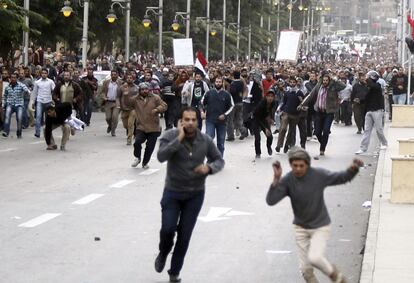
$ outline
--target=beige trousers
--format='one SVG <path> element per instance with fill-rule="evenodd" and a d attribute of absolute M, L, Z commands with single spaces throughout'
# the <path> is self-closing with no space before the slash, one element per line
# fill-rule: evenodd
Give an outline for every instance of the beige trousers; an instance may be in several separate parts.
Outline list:
<path fill-rule="evenodd" d="M 130 142 L 132 141 L 132 136 L 134 135 L 135 125 L 136 116 L 134 110 L 122 110 L 122 112 L 121 117 L 124 128 L 127 130 L 127 141 Z"/>
<path fill-rule="evenodd" d="M 115 131 L 117 127 L 118 123 L 118 119 L 120 110 L 117 106 L 115 102 L 111 102 L 107 101 L 104 106 L 105 110 L 106 121 L 108 125 L 108 126 L 111 130 L 111 134 L 115 134 Z"/>
<path fill-rule="evenodd" d="M 315 229 L 305 229 L 294 224 L 295 235 L 298 252 L 300 267 L 301 272 L 306 282 L 311 283 L 317 283 L 318 281 L 314 275 L 313 268 L 315 267 L 324 273 L 325 275 L 330 276 L 334 270 L 333 266 L 325 257 L 325 251 L 328 240 L 330 236 L 330 232 L 331 228 L 330 225 L 325 226 Z"/>
<path fill-rule="evenodd" d="M 65 146 L 69 138 L 71 131 L 71 127 L 67 124 L 65 124 L 60 127 L 62 128 L 62 135 L 61 146 Z M 61 126 L 54 125 L 52 126 L 51 141 L 51 145 L 55 145 L 55 142 L 53 136 L 53 130 Z"/>

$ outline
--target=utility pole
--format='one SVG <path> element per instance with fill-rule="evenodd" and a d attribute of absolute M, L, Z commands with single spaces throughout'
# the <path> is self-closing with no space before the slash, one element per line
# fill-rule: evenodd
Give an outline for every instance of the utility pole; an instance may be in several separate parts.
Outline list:
<path fill-rule="evenodd" d="M 159 8 L 158 13 L 159 23 L 158 21 L 159 27 L 158 46 L 158 60 L 160 64 L 164 62 L 163 57 L 162 51 L 163 47 L 162 41 L 163 37 L 163 0 L 159 0 Z"/>
<path fill-rule="evenodd" d="M 28 66 L 28 57 L 29 39 L 29 31 L 24 31 L 23 34 L 23 41 L 24 45 L 23 54 L 23 62 L 25 66 Z M 30 0 L 24 0 L 24 8 L 27 14 L 26 14 L 24 18 L 25 20 L 25 24 L 29 29 L 30 31 L 29 24 L 29 18 L 28 13 L 30 9 Z M 41 62 L 42 64 L 44 63 L 42 62 Z"/>
<path fill-rule="evenodd" d="M 272 42 L 268 42 L 267 51 L 267 63 L 271 62 L 270 61 L 270 43 Z M 268 31 L 270 35 L 271 27 L 271 18 L 272 17 L 268 16 Z"/>
<path fill-rule="evenodd" d="M 209 45 L 210 21 L 210 0 L 207 0 L 207 5 L 206 22 L 206 51 L 205 53 L 206 57 L 205 57 L 208 62 L 209 58 Z"/>
<path fill-rule="evenodd" d="M 190 38 L 190 21 L 191 5 L 191 0 L 187 0 L 187 10 L 186 14 L 187 12 L 186 25 L 186 38 Z"/>
<path fill-rule="evenodd" d="M 82 68 L 86 68 L 87 55 L 88 37 L 88 30 L 89 10 L 89 0 L 84 0 L 83 23 L 82 43 Z"/>
<path fill-rule="evenodd" d="M 126 2 L 126 9 L 125 7 L 126 12 L 126 16 L 125 35 L 125 62 L 128 62 L 130 57 L 130 19 L 131 5 L 131 1 L 129 0 L 127 1 Z"/>
<path fill-rule="evenodd" d="M 222 49 L 222 60 L 223 64 L 225 62 L 226 42 L 226 0 L 223 0 L 223 29 L 222 42 L 223 40 Z"/>
<path fill-rule="evenodd" d="M 237 27 L 237 34 L 236 51 L 236 60 L 238 63 L 239 59 L 239 55 L 240 39 L 240 16 L 241 0 L 238 0 L 238 10 Z"/>

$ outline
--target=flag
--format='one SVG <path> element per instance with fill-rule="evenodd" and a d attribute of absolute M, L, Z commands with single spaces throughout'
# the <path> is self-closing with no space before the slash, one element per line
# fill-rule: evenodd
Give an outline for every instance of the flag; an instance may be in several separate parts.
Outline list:
<path fill-rule="evenodd" d="M 203 55 L 201 51 L 198 51 L 196 57 L 195 64 L 195 68 L 199 70 L 204 76 L 207 76 L 207 71 L 206 73 L 205 67 L 207 64 L 207 62 Z"/>

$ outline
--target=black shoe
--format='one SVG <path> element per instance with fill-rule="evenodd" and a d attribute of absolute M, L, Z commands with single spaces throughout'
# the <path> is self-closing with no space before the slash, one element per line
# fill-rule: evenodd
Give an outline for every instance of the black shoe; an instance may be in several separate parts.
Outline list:
<path fill-rule="evenodd" d="M 226 141 L 230 142 L 235 141 L 235 138 L 227 138 Z"/>
<path fill-rule="evenodd" d="M 167 257 L 165 257 L 160 254 L 158 254 L 157 258 L 155 260 L 155 264 L 154 264 L 156 272 L 161 273 L 163 270 L 165 266 Z"/>
<path fill-rule="evenodd" d="M 180 279 L 179 275 L 169 275 L 169 282 L 174 283 L 182 282 L 181 281 L 181 277 Z"/>
<path fill-rule="evenodd" d="M 284 147 L 284 153 L 287 153 L 289 149 L 289 148 L 286 144 Z"/>
<path fill-rule="evenodd" d="M 273 152 L 271 147 L 268 147 L 268 155 L 271 156 L 272 156 Z"/>
<path fill-rule="evenodd" d="M 109 134 L 111 131 L 111 127 L 109 125 L 107 128 L 107 133 Z"/>
<path fill-rule="evenodd" d="M 357 131 L 356 134 L 360 134 L 358 135 L 362 134 L 361 131 Z"/>
<path fill-rule="evenodd" d="M 40 138 L 40 134 L 34 134 L 35 137 Z"/>
<path fill-rule="evenodd" d="M 301 148 L 304 149 L 305 149 L 306 145 L 305 144 L 301 144 Z"/>
<path fill-rule="evenodd" d="M 277 153 L 278 152 L 279 154 L 280 151 L 280 147 L 278 145 L 275 149 Z"/>
<path fill-rule="evenodd" d="M 2 134 L 3 137 L 8 137 L 8 134 L 4 132 Z"/>

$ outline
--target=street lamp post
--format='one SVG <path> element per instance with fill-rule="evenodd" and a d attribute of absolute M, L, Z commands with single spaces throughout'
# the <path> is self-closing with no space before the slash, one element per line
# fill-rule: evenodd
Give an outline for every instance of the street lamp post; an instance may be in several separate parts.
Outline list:
<path fill-rule="evenodd" d="M 83 0 L 83 7 L 80 1 L 79 5 L 84 8 L 83 15 L 83 23 L 82 42 L 82 68 L 86 68 L 87 55 L 88 35 L 88 29 L 89 9 L 89 0 Z M 73 10 L 70 6 L 71 2 L 67 0 L 64 2 L 64 6 L 61 10 L 61 11 L 65 17 L 69 17 L 72 14 Z"/>
<path fill-rule="evenodd" d="M 23 39 L 24 45 L 23 56 L 24 54 L 23 61 L 24 65 L 27 66 L 28 64 L 28 57 L 29 39 L 29 33 L 28 31 L 24 31 L 23 34 Z M 24 0 L 24 8 L 27 13 L 28 13 L 30 8 L 30 0 Z M 29 19 L 28 14 L 26 14 L 25 17 L 25 24 L 29 29 Z"/>
<path fill-rule="evenodd" d="M 223 43 L 222 44 L 222 62 L 225 63 L 226 47 L 226 0 L 223 0 L 223 30 L 222 39 Z"/>
<path fill-rule="evenodd" d="M 159 20 L 159 26 L 158 47 L 158 59 L 161 64 L 163 60 L 162 57 L 162 35 L 163 31 L 162 27 L 163 19 L 163 0 L 159 0 L 159 7 L 146 7 L 146 11 L 145 14 L 144 19 L 142 22 L 145 28 L 151 27 L 150 26 L 152 22 L 149 18 L 149 12 L 153 13 L 154 15 L 158 16 Z M 175 22 L 174 20 L 173 27 Z"/>
<path fill-rule="evenodd" d="M 186 15 L 187 13 L 186 28 L 186 38 L 190 38 L 190 24 L 191 8 L 191 0 L 187 0 L 187 10 Z"/>
<path fill-rule="evenodd" d="M 270 61 L 270 43 L 272 42 L 271 39 L 270 39 L 268 43 L 267 50 L 267 63 L 271 62 Z M 269 14 L 268 19 L 268 31 L 270 35 L 271 27 L 271 18 Z"/>
<path fill-rule="evenodd" d="M 107 16 L 108 17 L 106 17 L 109 23 L 113 23 L 117 18 L 114 11 L 114 6 L 117 5 L 122 9 L 126 10 L 126 14 L 125 35 L 125 52 L 126 62 L 129 61 L 130 53 L 130 18 L 131 4 L 131 0 L 112 0 L 112 2 L 111 7 Z"/>
<path fill-rule="evenodd" d="M 237 62 L 239 61 L 239 57 L 240 39 L 240 16 L 241 2 L 242 1 L 238 0 L 238 9 L 237 26 L 237 34 L 236 51 L 236 60 Z"/>
<path fill-rule="evenodd" d="M 209 58 L 209 45 L 210 21 L 210 0 L 207 0 L 207 5 L 206 12 L 207 10 L 206 17 L 206 51 L 205 53 L 206 57 L 207 62 Z"/>

